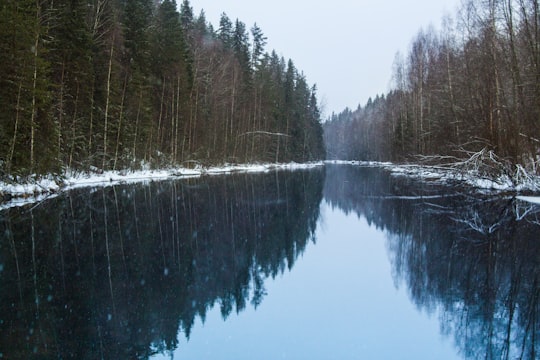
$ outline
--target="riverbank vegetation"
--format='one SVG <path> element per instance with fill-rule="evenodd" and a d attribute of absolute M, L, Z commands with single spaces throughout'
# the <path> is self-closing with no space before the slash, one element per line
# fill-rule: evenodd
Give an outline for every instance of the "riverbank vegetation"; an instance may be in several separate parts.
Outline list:
<path fill-rule="evenodd" d="M 409 53 L 403 56 L 397 53 L 393 73 L 393 88 L 388 94 L 370 99 L 365 106 L 335 114 L 324 125 L 329 159 L 342 159 L 429 163 L 464 169 L 481 167 L 481 171 L 493 176 L 510 175 L 516 182 L 525 176 L 540 175 L 540 5 L 538 0 L 471 0 L 464 2 L 455 17 L 446 16 L 438 33 L 432 28 L 420 30 L 411 43 Z"/>
<path fill-rule="evenodd" d="M 303 73 L 297 69 L 292 61 L 265 50 L 266 37 L 256 24 L 249 28 L 239 20 L 234 21 L 223 13 L 217 30 L 207 22 L 203 11 L 196 17 L 188 0 L 177 5 L 174 0 L 84 0 L 63 2 L 44 0 L 6 0 L 0 7 L 0 163 L 0 180 L 8 181 L 36 174 L 61 174 L 68 170 L 101 172 L 113 170 L 172 167 L 196 162 L 206 164 L 258 162 L 301 162 L 325 158 L 316 86 L 309 85 Z"/>

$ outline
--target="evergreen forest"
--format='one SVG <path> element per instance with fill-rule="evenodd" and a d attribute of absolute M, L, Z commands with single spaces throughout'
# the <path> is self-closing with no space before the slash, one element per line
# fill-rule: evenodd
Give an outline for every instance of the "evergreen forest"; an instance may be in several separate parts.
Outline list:
<path fill-rule="evenodd" d="M 187 166 L 194 163 L 217 164 L 228 162 L 300 162 L 322 159 L 325 155 L 320 113 L 315 86 L 309 85 L 304 74 L 295 67 L 294 62 L 265 49 L 267 38 L 256 24 L 248 28 L 240 19 L 234 21 L 223 12 L 217 30 L 206 20 L 204 10 L 197 16 L 188 0 L 178 4 L 173 0 L 2 0 L 0 11 L 0 177 L 8 180 L 20 176 L 64 173 L 68 169 L 79 171 L 96 171 Z"/>
<path fill-rule="evenodd" d="M 405 161 L 434 160 L 438 163 L 458 163 L 476 156 L 503 165 L 506 169 L 534 174 L 539 172 L 540 126 L 540 5 L 538 0 L 468 0 L 463 2 L 456 15 L 444 17 L 440 30 L 435 31 L 433 27 L 419 31 L 411 43 L 409 52 L 405 56 L 398 53 L 394 62 L 392 90 L 388 94 L 369 99 L 366 105 L 335 114 L 324 124 L 328 158 L 386 161 Z"/>

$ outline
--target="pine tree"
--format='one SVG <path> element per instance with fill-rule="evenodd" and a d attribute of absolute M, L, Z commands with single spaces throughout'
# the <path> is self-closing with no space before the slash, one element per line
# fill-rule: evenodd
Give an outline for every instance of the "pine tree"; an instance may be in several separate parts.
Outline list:
<path fill-rule="evenodd" d="M 92 94 L 91 84 L 94 75 L 92 69 L 92 41 L 90 32 L 85 23 L 87 7 L 86 1 L 77 0 L 65 3 L 58 3 L 56 13 L 55 25 L 51 30 L 52 47 L 57 50 L 49 52 L 49 59 L 52 69 L 51 73 L 53 84 L 54 94 L 53 115 L 59 127 L 57 144 L 59 153 L 58 157 L 69 169 L 89 156 L 84 152 L 85 144 L 85 119 L 90 116 L 91 111 L 87 105 L 91 102 Z"/>
<path fill-rule="evenodd" d="M 291 154 L 290 142 L 291 130 L 291 125 L 293 121 L 293 117 L 295 109 L 295 89 L 296 69 L 292 60 L 290 58 L 287 63 L 287 67 L 285 75 L 283 87 L 284 109 L 284 132 L 287 136 L 285 139 L 284 149 L 284 153 L 286 157 L 286 160 L 290 160 Z"/>
<path fill-rule="evenodd" d="M 47 59 L 47 48 L 44 41 L 48 34 L 50 14 L 47 4 L 30 0 L 9 1 L 2 6 L 2 17 L 0 24 L 3 51 L 1 57 L 3 72 L 1 79 L 2 99 L 6 99 L 6 107 L 0 118 L 0 129 L 3 135 L 0 135 L 1 156 L 4 160 L 7 173 L 15 173 L 23 175 L 42 174 L 51 169 L 58 170 L 56 144 L 57 128 L 51 116 L 51 100 L 49 76 L 50 65 Z"/>
<path fill-rule="evenodd" d="M 186 63 L 188 50 L 180 20 L 180 16 L 176 9 L 176 1 L 164 0 L 157 9 L 154 51 L 155 60 L 154 65 L 155 73 L 161 83 L 156 93 L 160 94 L 159 105 L 159 114 L 156 132 L 156 139 L 157 150 L 165 154 L 170 154 L 170 161 L 176 163 L 183 160 L 189 139 L 185 137 L 187 133 L 184 129 L 187 108 L 187 104 L 189 100 L 190 86 L 192 76 Z"/>
<path fill-rule="evenodd" d="M 32 24 L 31 13 L 22 7 L 23 3 L 15 0 L 9 0 L 0 9 L 0 100 L 3 111 L 0 112 L 0 170 L 6 174 L 19 173 L 23 168 L 28 167 L 28 154 L 23 153 L 28 132 L 28 119 L 30 78 L 32 57 L 28 49 L 32 48 L 33 39 L 30 31 Z"/>
<path fill-rule="evenodd" d="M 123 129 L 119 129 L 117 135 L 122 135 L 122 139 L 117 139 L 115 158 L 118 162 L 119 152 L 122 147 L 124 156 L 128 156 L 126 165 L 137 167 L 137 159 L 143 159 L 147 153 L 146 148 L 150 140 L 152 129 L 153 108 L 152 97 L 147 95 L 153 92 L 152 84 L 154 79 L 151 66 L 152 57 L 151 34 L 153 7 L 151 0 L 125 1 L 123 15 L 124 41 L 126 50 L 122 62 L 124 77 L 127 81 L 125 85 L 124 113 L 125 123 Z"/>
<path fill-rule="evenodd" d="M 184 34 L 188 35 L 188 39 L 190 35 L 190 33 L 194 27 L 194 18 L 193 9 L 190 4 L 189 0 L 183 0 L 183 1 L 180 8 L 180 19 Z"/>
<path fill-rule="evenodd" d="M 241 69 L 244 75 L 244 81 L 249 82 L 251 75 L 251 70 L 249 36 L 245 24 L 237 19 L 235 25 L 233 35 L 232 44 L 233 50 L 238 61 Z"/>
<path fill-rule="evenodd" d="M 254 70 L 257 70 L 260 66 L 267 42 L 267 37 L 263 33 L 260 27 L 255 23 L 251 29 L 252 39 L 252 44 L 251 63 Z"/>
<path fill-rule="evenodd" d="M 233 25 L 230 19 L 226 13 L 222 13 L 220 19 L 218 33 L 218 38 L 221 42 L 225 48 L 231 48 L 233 44 Z"/>
<path fill-rule="evenodd" d="M 153 9 L 152 4 L 152 0 L 125 0 L 124 9 L 122 19 L 125 39 L 124 44 L 126 48 L 126 64 L 137 70 L 146 73 L 149 66 L 150 56 L 150 48 L 149 29 L 151 25 L 152 13 Z"/>

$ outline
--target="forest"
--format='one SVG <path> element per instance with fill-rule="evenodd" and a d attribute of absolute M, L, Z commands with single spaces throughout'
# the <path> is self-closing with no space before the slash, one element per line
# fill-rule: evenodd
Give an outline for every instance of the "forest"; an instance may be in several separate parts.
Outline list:
<path fill-rule="evenodd" d="M 342 159 L 411 162 L 427 160 L 442 164 L 458 163 L 473 158 L 503 165 L 508 171 L 536 174 L 540 172 L 540 10 L 538 0 L 464 0 L 455 16 L 446 15 L 438 32 L 432 27 L 419 31 L 412 41 L 407 55 L 397 54 L 394 61 L 392 88 L 386 95 L 379 95 L 354 110 L 346 109 L 338 114 L 333 114 L 324 126 L 328 157 L 332 159 Z"/>
<path fill-rule="evenodd" d="M 30 175 L 63 174 L 66 170 L 87 171 L 123 170 L 211 164 L 251 162 L 300 162 L 323 159 L 325 155 L 322 126 L 315 85 L 310 85 L 302 72 L 296 68 L 293 61 L 265 49 L 267 38 L 256 24 L 249 28 L 240 20 L 233 21 L 223 12 L 217 30 L 206 20 L 204 10 L 197 16 L 188 0 L 178 4 L 173 0 L 4 0 L 0 6 L 0 158 L 0 178 L 9 181 Z"/>

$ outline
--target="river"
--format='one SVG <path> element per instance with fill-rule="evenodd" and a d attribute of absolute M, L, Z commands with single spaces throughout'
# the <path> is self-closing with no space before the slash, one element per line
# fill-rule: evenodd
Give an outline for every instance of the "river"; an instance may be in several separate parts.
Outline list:
<path fill-rule="evenodd" d="M 13 359 L 49 358 L 76 359 L 439 359 L 536 359 L 539 349 L 540 207 L 509 196 L 496 196 L 459 187 L 395 176 L 383 168 L 346 165 L 328 165 L 316 169 L 227 175 L 90 188 L 74 190 L 37 204 L 0 211 L 0 358 Z"/>

